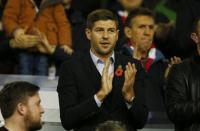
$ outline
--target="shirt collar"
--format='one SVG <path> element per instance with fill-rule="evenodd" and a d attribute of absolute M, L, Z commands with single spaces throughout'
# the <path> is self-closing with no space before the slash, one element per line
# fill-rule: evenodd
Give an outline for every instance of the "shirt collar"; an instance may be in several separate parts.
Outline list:
<path fill-rule="evenodd" d="M 90 55 L 92 59 L 92 60 L 94 63 L 96 65 L 100 63 L 105 63 L 98 57 L 90 50 Z M 110 57 L 111 64 L 113 64 L 115 61 L 114 51 L 113 51 L 111 56 Z"/>

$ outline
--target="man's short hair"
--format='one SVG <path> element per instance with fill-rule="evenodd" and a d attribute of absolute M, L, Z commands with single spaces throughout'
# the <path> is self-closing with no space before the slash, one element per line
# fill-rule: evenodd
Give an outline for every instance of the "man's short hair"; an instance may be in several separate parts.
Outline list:
<path fill-rule="evenodd" d="M 2 115 L 4 119 L 9 118 L 14 112 L 18 103 L 26 103 L 28 99 L 26 98 L 33 96 L 39 91 L 39 87 L 33 84 L 27 82 L 21 81 L 17 81 L 19 82 L 13 82 L 6 84 L 0 92 L 0 106 Z"/>
<path fill-rule="evenodd" d="M 106 9 L 98 9 L 93 11 L 88 15 L 87 20 L 87 28 L 92 29 L 94 25 L 95 22 L 101 20 L 112 20 L 116 22 L 116 26 L 118 27 L 118 20 L 116 15 L 115 15 L 110 11 Z"/>
<path fill-rule="evenodd" d="M 193 23 L 192 30 L 192 32 L 196 32 L 197 33 L 198 24 L 200 20 L 200 17 L 196 17 Z"/>
<path fill-rule="evenodd" d="M 110 121 L 107 121 L 98 125 L 95 131 L 127 131 L 126 126 L 121 122 L 117 121 L 113 121 L 109 120 Z"/>
<path fill-rule="evenodd" d="M 147 16 L 152 17 L 155 21 L 155 13 L 150 10 L 146 8 L 138 8 L 136 9 L 131 11 L 128 16 L 125 23 L 125 26 L 130 27 L 132 26 L 132 22 L 133 18 L 137 17 L 138 16 Z"/>

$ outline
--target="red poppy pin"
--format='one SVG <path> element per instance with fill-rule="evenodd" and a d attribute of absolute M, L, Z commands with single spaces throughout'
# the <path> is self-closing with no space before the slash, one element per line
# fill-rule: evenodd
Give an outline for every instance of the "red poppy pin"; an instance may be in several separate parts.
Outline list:
<path fill-rule="evenodd" d="M 115 75 L 119 77 L 123 75 L 123 72 L 122 65 L 119 65 L 116 70 L 115 73 Z"/>

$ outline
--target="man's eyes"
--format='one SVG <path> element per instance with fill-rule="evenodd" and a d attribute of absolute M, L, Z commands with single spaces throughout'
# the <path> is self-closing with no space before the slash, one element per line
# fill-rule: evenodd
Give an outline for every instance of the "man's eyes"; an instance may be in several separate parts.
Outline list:
<path fill-rule="evenodd" d="M 115 29 L 111 29 L 107 31 L 110 32 L 115 33 L 117 31 Z"/>
<path fill-rule="evenodd" d="M 99 32 L 105 31 L 102 29 L 97 29 L 94 31 Z"/>
<path fill-rule="evenodd" d="M 138 27 L 142 29 L 148 28 L 151 29 L 154 29 L 154 26 L 148 26 L 142 25 Z"/>
<path fill-rule="evenodd" d="M 114 33 L 117 31 L 114 29 L 108 29 L 107 32 Z M 96 29 L 95 32 L 104 32 L 106 30 L 102 29 Z"/>

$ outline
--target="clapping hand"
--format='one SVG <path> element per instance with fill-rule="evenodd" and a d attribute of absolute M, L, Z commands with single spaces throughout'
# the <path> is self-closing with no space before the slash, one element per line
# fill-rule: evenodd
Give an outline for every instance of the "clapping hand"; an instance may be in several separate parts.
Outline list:
<path fill-rule="evenodd" d="M 14 40 L 12 40 L 13 46 L 10 46 L 14 48 L 19 48 L 24 49 L 34 47 L 38 44 L 40 43 L 40 39 L 39 36 L 35 35 L 26 34 L 26 32 L 28 28 L 27 27 L 25 28 L 18 28 L 14 33 Z"/>
<path fill-rule="evenodd" d="M 102 102 L 105 98 L 112 90 L 113 86 L 112 87 L 113 75 L 114 77 L 113 73 L 109 74 L 109 69 L 111 62 L 110 60 L 107 60 L 104 67 L 101 80 L 101 87 L 99 91 L 98 91 L 96 95 L 98 99 Z"/>
<path fill-rule="evenodd" d="M 125 73 L 125 81 L 122 89 L 122 93 L 124 97 L 125 100 L 129 102 L 130 100 L 131 102 L 131 99 L 135 97 L 134 87 L 136 72 L 137 74 L 137 68 L 136 70 L 135 64 L 131 64 L 130 62 L 126 65 L 126 69 L 124 75 Z"/>
<path fill-rule="evenodd" d="M 166 70 L 165 71 L 165 76 L 164 74 L 165 78 L 167 78 L 171 69 L 171 68 L 174 64 L 178 64 L 182 62 L 181 58 L 179 57 L 173 56 L 175 57 L 170 58 L 170 61 Z"/>
<path fill-rule="evenodd" d="M 40 44 L 37 44 L 37 48 L 39 52 L 47 54 L 52 54 L 55 50 L 56 47 L 49 44 L 48 40 L 45 34 L 41 32 L 37 29 L 35 28 L 34 30 L 37 35 L 39 36 L 40 40 Z"/>

